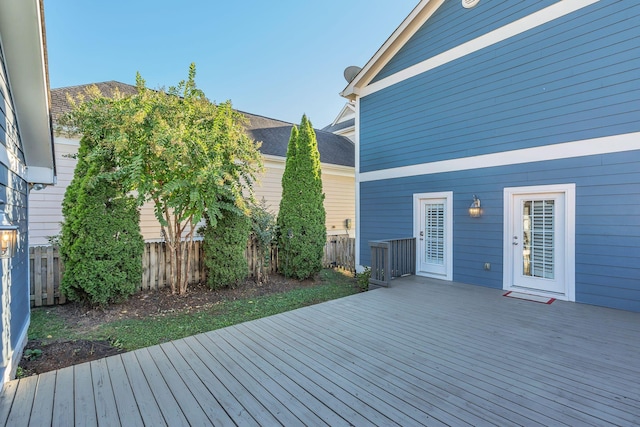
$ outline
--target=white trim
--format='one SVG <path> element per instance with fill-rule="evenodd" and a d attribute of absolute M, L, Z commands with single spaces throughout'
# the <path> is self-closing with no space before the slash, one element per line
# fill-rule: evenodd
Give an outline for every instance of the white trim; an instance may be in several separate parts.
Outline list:
<path fill-rule="evenodd" d="M 22 359 L 24 348 L 26 347 L 28 340 L 28 330 L 30 323 L 30 314 L 29 319 L 23 327 L 20 333 L 20 337 L 17 342 L 17 346 L 12 350 L 12 354 L 5 367 L 3 376 L 0 380 L 0 391 L 1 391 L 5 383 L 14 379 L 21 359 Z"/>
<path fill-rule="evenodd" d="M 360 91 L 360 96 L 366 96 L 433 69 L 498 43 L 562 17 L 595 3 L 600 0 L 564 0 L 506 25 L 423 61 L 364 87 Z"/>
<path fill-rule="evenodd" d="M 504 217 L 503 226 L 503 290 L 515 290 L 511 286 L 514 270 L 512 253 L 511 232 L 515 220 L 512 213 L 512 202 L 513 196 L 522 194 L 555 193 L 564 193 L 565 199 L 565 275 L 564 279 L 565 287 L 564 295 L 540 291 L 518 290 L 520 292 L 570 301 L 575 301 L 575 247 L 576 183 L 571 183 L 561 184 L 519 187 L 505 187 L 503 195 L 503 213 Z"/>
<path fill-rule="evenodd" d="M 56 178 L 53 169 L 48 167 L 28 166 L 26 169 L 26 181 L 30 183 L 52 184 L 56 184 Z"/>
<path fill-rule="evenodd" d="M 444 2 L 444 0 L 421 0 L 420 2 L 403 21 L 354 78 L 340 94 L 343 97 L 350 98 L 359 95 L 361 88 L 369 84 L 371 81 L 389 61 L 435 12 Z"/>
<path fill-rule="evenodd" d="M 360 98 L 356 98 L 355 103 L 355 120 L 354 124 L 355 130 L 354 140 L 355 168 L 355 213 L 356 221 L 355 230 L 356 234 L 355 245 L 355 265 L 361 265 L 360 228 L 361 221 L 360 214 L 360 185 L 361 181 L 360 164 L 360 152 L 359 148 L 360 144 Z"/>
<path fill-rule="evenodd" d="M 400 167 L 360 173 L 359 177 L 362 182 L 417 176 L 459 171 L 537 162 L 613 153 L 636 150 L 640 150 L 640 132 L 610 136 L 571 142 L 547 145 L 537 147 L 473 156 Z"/>
<path fill-rule="evenodd" d="M 446 191 L 448 192 L 413 193 L 413 235 L 416 239 L 416 251 L 418 247 L 419 234 L 421 230 L 420 221 L 420 201 L 426 199 L 445 199 L 446 208 L 445 229 L 447 232 L 445 245 L 446 249 L 445 258 L 446 256 L 446 271 L 445 276 L 426 273 L 420 271 L 420 256 L 416 252 L 416 275 L 441 279 L 451 281 L 453 280 L 453 191 Z"/>
<path fill-rule="evenodd" d="M 341 123 L 351 118 L 355 113 L 355 108 L 352 100 L 345 103 L 345 104 L 330 126 L 334 126 L 339 123 Z"/>

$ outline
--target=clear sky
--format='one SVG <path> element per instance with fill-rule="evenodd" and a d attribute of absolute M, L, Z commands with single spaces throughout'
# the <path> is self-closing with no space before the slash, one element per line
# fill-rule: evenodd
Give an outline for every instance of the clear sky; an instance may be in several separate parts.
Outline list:
<path fill-rule="evenodd" d="M 419 0 L 252 0 L 240 1 L 198 0 L 169 1 L 163 0 L 44 0 L 51 87 L 55 88 L 113 80 L 134 84 L 138 70 L 151 88 L 174 85 L 187 76 L 189 64 L 195 61 L 197 69 L 196 83 L 212 101 L 231 100 L 236 109 L 298 124 L 304 112 L 318 129 L 330 124 L 347 101 L 338 95 L 346 85 L 342 71 L 349 65 L 363 66 L 401 23 L 417 4 Z"/>

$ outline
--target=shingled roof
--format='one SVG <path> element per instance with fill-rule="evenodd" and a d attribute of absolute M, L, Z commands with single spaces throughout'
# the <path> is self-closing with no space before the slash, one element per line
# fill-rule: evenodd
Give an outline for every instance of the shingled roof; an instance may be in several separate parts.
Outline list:
<path fill-rule="evenodd" d="M 262 154 L 282 157 L 286 157 L 288 142 L 293 124 L 287 122 L 239 111 L 248 118 L 247 132 L 254 140 L 263 142 L 260 150 Z M 323 163 L 354 167 L 355 163 L 355 151 L 354 144 L 348 138 L 324 131 L 315 129 L 321 162 Z M 135 86 L 115 81 L 105 82 L 51 89 L 52 114 L 54 122 L 60 115 L 70 111 L 71 107 L 68 101 L 67 94 L 74 98 L 85 92 L 88 87 L 95 85 L 105 95 L 112 95 L 116 90 L 125 95 L 134 94 L 138 91 Z"/>

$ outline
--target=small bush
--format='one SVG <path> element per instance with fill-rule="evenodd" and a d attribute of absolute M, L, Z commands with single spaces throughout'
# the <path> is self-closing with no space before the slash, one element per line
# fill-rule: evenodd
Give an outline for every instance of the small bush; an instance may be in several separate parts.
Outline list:
<path fill-rule="evenodd" d="M 213 222 L 211 218 L 206 219 L 207 224 L 202 233 L 204 237 L 203 245 L 205 260 L 205 265 L 207 269 L 207 285 L 213 289 L 220 289 L 226 287 L 235 287 L 248 276 L 248 266 L 245 253 L 247 243 L 251 229 L 250 218 L 243 213 L 225 210 L 221 218 Z"/>
<path fill-rule="evenodd" d="M 267 209 L 264 198 L 261 203 L 252 206 L 251 213 L 252 233 L 256 243 L 258 252 L 256 279 L 256 283 L 264 283 L 268 282 L 271 253 L 271 246 L 275 239 L 277 229 L 275 215 Z"/>
<path fill-rule="evenodd" d="M 363 272 L 359 273 L 356 274 L 356 280 L 359 288 L 361 292 L 368 291 L 369 287 L 369 281 L 371 277 L 371 270 L 369 267 L 365 267 Z"/>

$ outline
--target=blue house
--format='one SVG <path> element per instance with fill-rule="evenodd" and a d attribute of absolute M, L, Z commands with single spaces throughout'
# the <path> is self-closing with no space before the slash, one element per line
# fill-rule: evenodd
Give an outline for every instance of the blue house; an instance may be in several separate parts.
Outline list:
<path fill-rule="evenodd" d="M 422 0 L 341 94 L 356 104 L 357 265 L 371 265 L 369 241 L 415 236 L 416 240 L 416 275 L 640 312 L 640 3 L 623 1 L 571 0 L 510 1 L 492 0 Z"/>
<path fill-rule="evenodd" d="M 0 291 L 0 386 L 14 375 L 26 343 L 30 308 L 28 234 L 27 219 L 29 190 L 54 183 L 55 177 L 53 146 L 49 108 L 49 98 L 42 2 L 38 0 L 0 1 L 0 200 L 0 224 L 0 263 L 1 286 Z"/>

